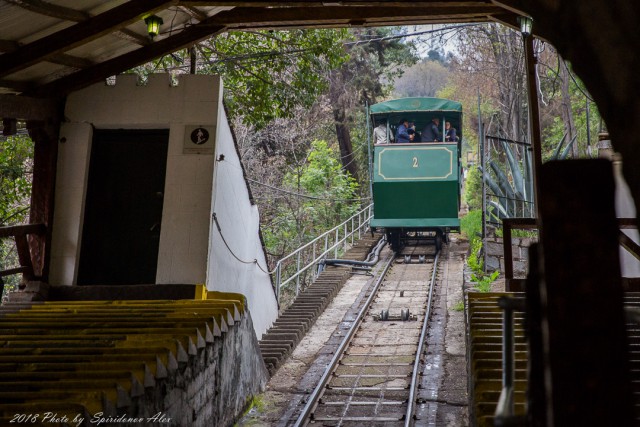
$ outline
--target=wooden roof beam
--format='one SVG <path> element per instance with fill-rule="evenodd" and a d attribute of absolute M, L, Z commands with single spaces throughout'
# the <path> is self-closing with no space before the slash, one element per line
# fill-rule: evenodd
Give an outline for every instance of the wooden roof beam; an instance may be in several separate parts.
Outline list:
<path fill-rule="evenodd" d="M 41 0 L 8 0 L 10 3 L 36 13 L 68 21 L 77 22 L 83 22 L 93 17 L 90 13 L 48 3 Z M 142 46 L 149 44 L 151 41 L 147 38 L 125 28 L 123 28 L 113 34 L 119 37 L 131 41 Z"/>
<path fill-rule="evenodd" d="M 261 9 L 238 7 L 211 17 L 217 23 L 226 26 L 230 29 L 239 29 L 248 28 L 257 29 L 280 28 L 286 27 L 297 28 L 308 26 L 321 26 L 325 25 L 344 26 L 348 25 L 352 22 L 361 22 L 379 25 L 405 25 L 409 22 L 427 22 L 432 20 L 435 24 L 441 20 L 451 21 L 459 19 L 476 18 L 486 21 L 488 15 L 502 11 L 499 7 L 491 5 L 479 5 L 481 6 L 453 7 L 413 7 L 409 9 L 405 8 L 381 7 L 371 8 L 339 6 L 331 6 L 315 8 L 312 12 L 307 8 L 294 7 Z"/>
<path fill-rule="evenodd" d="M 36 97 L 61 97 L 71 92 L 101 81 L 109 77 L 150 61 L 168 53 L 188 47 L 201 40 L 210 36 L 218 34 L 226 30 L 224 26 L 215 24 L 210 18 L 198 24 L 194 25 L 172 36 L 136 50 L 98 64 L 92 67 L 66 76 L 28 91 L 24 95 Z"/>
<path fill-rule="evenodd" d="M 411 9 L 418 7 L 465 7 L 483 5 L 491 5 L 492 1 L 488 0 L 466 1 L 462 0 L 418 1 L 379 1 L 363 0 L 329 1 L 307 0 L 277 1 L 220 1 L 198 0 L 179 0 L 180 5 L 198 6 L 202 7 L 211 6 L 223 6 L 246 7 L 260 8 L 271 7 L 310 7 L 314 6 L 321 7 L 387 7 Z"/>
<path fill-rule="evenodd" d="M 48 63 L 49 62 L 81 69 L 94 65 L 94 62 L 88 59 L 80 57 L 64 54 L 57 54 L 48 59 Z M 19 49 L 22 45 L 18 42 L 7 40 L 0 40 L 0 52 L 5 53 L 9 52 L 13 52 Z"/>
<path fill-rule="evenodd" d="M 24 9 L 37 14 L 48 16 L 63 20 L 77 22 L 81 22 L 92 17 L 88 13 L 62 6 L 57 5 L 41 0 L 6 0 L 7 2 Z"/>
<path fill-rule="evenodd" d="M 0 117 L 5 118 L 25 120 L 34 120 L 45 121 L 53 117 L 57 117 L 58 113 L 58 104 L 56 100 L 35 98 L 23 96 L 9 95 L 4 95 L 0 94 Z"/>
<path fill-rule="evenodd" d="M 2 62 L 0 62 L 0 78 L 28 67 L 40 61 L 46 60 L 54 55 L 74 48 L 122 28 L 142 18 L 143 15 L 163 9 L 169 4 L 175 3 L 175 1 L 139 0 L 131 0 L 117 7 L 46 37 L 25 45 L 16 51 L 2 55 Z"/>

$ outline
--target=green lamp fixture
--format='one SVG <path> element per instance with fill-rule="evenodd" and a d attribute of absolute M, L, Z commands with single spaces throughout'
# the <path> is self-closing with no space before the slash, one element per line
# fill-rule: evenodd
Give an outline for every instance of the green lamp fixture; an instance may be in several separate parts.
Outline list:
<path fill-rule="evenodd" d="M 147 30 L 150 38 L 153 40 L 155 36 L 159 35 L 160 27 L 163 23 L 163 19 L 155 15 L 151 15 L 144 18 L 144 21 L 147 26 Z"/>
<path fill-rule="evenodd" d="M 533 20 L 530 16 L 519 16 L 517 19 L 520 26 L 521 34 L 522 32 L 523 37 L 527 37 L 531 35 L 532 34 L 532 30 Z"/>

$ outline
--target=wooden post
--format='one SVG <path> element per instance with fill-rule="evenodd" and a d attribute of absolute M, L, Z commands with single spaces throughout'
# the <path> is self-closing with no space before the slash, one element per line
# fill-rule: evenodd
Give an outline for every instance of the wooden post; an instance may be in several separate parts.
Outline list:
<path fill-rule="evenodd" d="M 45 235 L 29 235 L 29 243 L 33 268 L 33 275 L 37 278 L 44 281 L 48 280 L 51 239 L 54 208 L 54 199 L 58 146 L 59 123 L 53 119 L 45 121 L 28 121 L 27 126 L 30 136 L 34 142 L 34 166 L 30 218 L 30 223 L 43 223 L 46 227 Z"/>
<path fill-rule="evenodd" d="M 534 197 L 536 213 L 539 213 L 538 205 L 539 201 L 539 172 L 542 164 L 541 147 L 541 138 L 538 97 L 537 77 L 535 69 L 536 59 L 534 53 L 533 40 L 533 36 L 525 36 L 524 39 L 526 70 L 527 88 L 528 97 L 529 128 L 533 154 L 533 167 Z"/>
<path fill-rule="evenodd" d="M 544 375 L 544 358 L 542 332 L 540 281 L 541 266 L 539 260 L 539 244 L 535 243 L 530 246 L 528 251 L 529 269 L 525 289 L 525 305 L 526 309 L 525 328 L 528 344 L 527 389 L 527 421 L 529 427 L 547 427 L 546 399 Z"/>
<path fill-rule="evenodd" d="M 615 187 L 611 162 L 602 159 L 547 162 L 540 169 L 540 184 L 539 223 L 543 270 L 541 284 L 542 331 L 545 366 L 548 426 L 634 426 L 633 405 L 623 302 L 623 292 L 619 260 L 618 227 L 614 204 Z"/>

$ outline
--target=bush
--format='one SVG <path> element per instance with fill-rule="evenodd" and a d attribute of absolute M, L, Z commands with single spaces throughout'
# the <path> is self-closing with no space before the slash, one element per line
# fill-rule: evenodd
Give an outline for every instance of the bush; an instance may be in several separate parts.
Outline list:
<path fill-rule="evenodd" d="M 461 231 L 469 238 L 470 244 L 470 253 L 466 263 L 472 271 L 471 280 L 477 283 L 475 287 L 479 292 L 489 292 L 491 288 L 491 283 L 495 281 L 499 275 L 499 271 L 495 271 L 490 275 L 486 275 L 484 272 L 483 258 L 481 257 L 483 244 L 481 239 L 482 229 L 482 214 L 481 210 L 473 210 L 461 219 Z"/>
<path fill-rule="evenodd" d="M 490 275 L 485 275 L 477 276 L 473 273 L 471 277 L 472 281 L 476 282 L 475 288 L 480 292 L 489 292 L 491 289 L 491 284 L 496 280 L 500 273 L 500 272 L 496 270 Z"/>
<path fill-rule="evenodd" d="M 470 210 L 480 210 L 482 207 L 482 175 L 480 171 L 477 167 L 474 166 L 469 168 L 465 184 L 464 198 Z"/>
<path fill-rule="evenodd" d="M 484 271 L 483 259 L 481 257 L 482 241 L 478 238 L 471 240 L 470 249 L 470 254 L 468 258 L 468 265 L 471 270 L 477 275 L 483 275 Z"/>
<path fill-rule="evenodd" d="M 472 242 L 479 239 L 482 234 L 482 210 L 471 210 L 460 220 L 461 232 Z"/>

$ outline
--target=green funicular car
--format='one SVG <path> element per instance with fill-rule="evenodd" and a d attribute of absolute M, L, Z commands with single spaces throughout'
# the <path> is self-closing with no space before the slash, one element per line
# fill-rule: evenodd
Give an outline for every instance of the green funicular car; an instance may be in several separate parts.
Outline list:
<path fill-rule="evenodd" d="M 371 225 L 372 229 L 384 229 L 388 240 L 395 251 L 399 251 L 407 239 L 425 239 L 434 243 L 439 251 L 449 232 L 458 231 L 460 226 L 459 215 L 461 188 L 461 165 L 460 158 L 462 114 L 462 106 L 458 102 L 436 98 L 415 97 L 392 100 L 372 105 L 369 109 L 370 123 L 386 131 L 387 138 L 384 143 L 377 143 L 374 135 L 372 155 L 372 187 L 374 207 Z M 415 125 L 415 131 L 412 142 L 396 142 L 394 136 L 398 135 L 398 128 L 403 120 Z M 436 122 L 442 141 L 419 142 L 429 132 L 421 130 Z M 446 139 L 445 122 L 456 129 L 458 138 Z"/>

